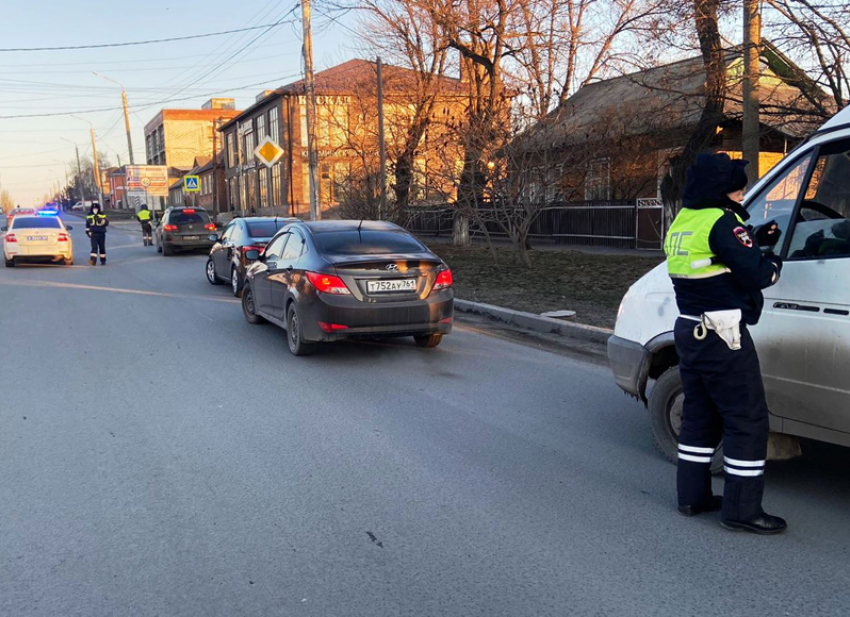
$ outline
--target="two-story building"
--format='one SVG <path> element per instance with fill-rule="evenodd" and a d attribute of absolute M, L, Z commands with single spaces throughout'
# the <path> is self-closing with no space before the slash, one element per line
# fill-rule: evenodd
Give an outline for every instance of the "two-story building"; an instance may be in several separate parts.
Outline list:
<path fill-rule="evenodd" d="M 309 161 L 306 94 L 306 83 L 300 80 L 277 89 L 261 93 L 254 104 L 222 126 L 226 170 L 225 175 L 227 204 L 232 212 L 258 213 L 305 217 L 309 215 Z M 316 116 L 314 126 L 318 164 L 319 197 L 323 211 L 332 210 L 339 204 L 351 179 L 366 163 L 365 158 L 377 159 L 377 108 L 374 96 L 376 81 L 376 63 L 363 60 L 352 60 L 315 74 Z M 412 69 L 385 66 L 384 72 L 387 148 L 391 150 L 393 143 L 393 121 L 410 113 L 415 88 Z M 442 77 L 441 88 L 450 103 L 440 100 L 440 116 L 458 115 L 464 102 L 460 80 Z M 282 148 L 284 154 L 270 169 L 258 161 L 253 151 L 267 136 Z M 417 161 L 417 174 L 424 177 L 427 173 L 426 156 Z M 430 164 L 456 167 L 455 157 Z"/>

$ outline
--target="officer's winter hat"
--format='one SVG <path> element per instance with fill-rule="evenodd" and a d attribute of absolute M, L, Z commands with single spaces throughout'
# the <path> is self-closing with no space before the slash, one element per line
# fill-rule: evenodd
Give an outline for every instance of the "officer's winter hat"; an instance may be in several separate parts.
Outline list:
<path fill-rule="evenodd" d="M 749 162 L 745 160 L 734 160 L 724 153 L 716 154 L 702 153 L 697 155 L 695 163 L 687 172 L 687 179 L 684 194 L 684 202 L 687 207 L 699 204 L 723 203 L 728 201 L 728 194 L 745 188 L 747 184 L 745 169 Z"/>

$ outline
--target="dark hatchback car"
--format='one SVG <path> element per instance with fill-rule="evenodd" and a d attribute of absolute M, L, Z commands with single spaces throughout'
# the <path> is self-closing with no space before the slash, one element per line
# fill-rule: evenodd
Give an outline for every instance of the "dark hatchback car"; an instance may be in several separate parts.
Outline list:
<path fill-rule="evenodd" d="M 233 219 L 219 235 L 211 235 L 209 239 L 215 241 L 205 268 L 207 280 L 212 284 L 216 285 L 229 281 L 233 294 L 237 297 L 241 296 L 246 271 L 251 262 L 245 256 L 245 252 L 255 250 L 260 253 L 280 228 L 296 219 L 275 217 L 249 217 Z"/>
<path fill-rule="evenodd" d="M 216 228 L 207 211 L 201 208 L 173 207 L 166 210 L 154 230 L 154 241 L 158 252 L 166 256 L 172 255 L 179 250 L 185 251 L 203 249 L 209 249 L 214 243 L 209 237 L 211 232 L 215 232 Z"/>
<path fill-rule="evenodd" d="M 387 337 L 412 336 L 419 347 L 435 347 L 452 328 L 453 314 L 452 274 L 447 265 L 407 231 L 391 223 L 359 221 L 321 221 L 286 225 L 267 245 L 261 256 L 255 251 L 247 251 L 248 259 L 259 259 L 248 268 L 242 299 L 243 312 L 248 322 L 254 324 L 269 321 L 287 330 L 289 350 L 295 355 L 305 355 L 314 350 L 316 343 L 358 337 Z"/>

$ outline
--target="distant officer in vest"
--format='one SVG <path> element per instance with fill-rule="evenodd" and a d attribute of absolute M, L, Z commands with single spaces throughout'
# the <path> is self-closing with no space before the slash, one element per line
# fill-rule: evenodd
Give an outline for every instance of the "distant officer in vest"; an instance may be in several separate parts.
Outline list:
<path fill-rule="evenodd" d="M 140 210 L 136 216 L 141 225 L 144 246 L 152 246 L 152 229 L 151 225 L 152 221 L 152 214 L 147 205 L 142 203 Z"/>
<path fill-rule="evenodd" d="M 86 218 L 86 232 L 89 236 L 91 242 L 90 265 L 95 266 L 99 255 L 101 265 L 106 265 L 106 243 L 105 239 L 107 227 L 109 222 L 105 214 L 102 213 L 99 203 L 94 201 Z"/>
<path fill-rule="evenodd" d="M 744 168 L 748 162 L 731 159 L 725 154 L 700 154 L 688 172 L 682 210 L 673 222 L 665 241 L 668 270 L 673 282 L 679 313 L 674 332 L 684 393 L 683 419 L 679 437 L 677 483 L 679 512 L 687 517 L 720 510 L 721 524 L 728 529 L 765 534 L 781 533 L 788 527 L 784 519 L 764 513 L 762 502 L 769 427 L 769 415 L 758 357 L 748 327 L 757 324 L 764 304 L 762 290 L 778 282 L 783 262 L 769 251 L 764 253 L 758 245 L 775 246 L 781 233 L 772 220 L 755 231 L 744 223 L 750 216 L 741 204 L 747 180 Z M 722 438 L 725 485 L 723 497 L 712 495 L 710 465 Z"/>

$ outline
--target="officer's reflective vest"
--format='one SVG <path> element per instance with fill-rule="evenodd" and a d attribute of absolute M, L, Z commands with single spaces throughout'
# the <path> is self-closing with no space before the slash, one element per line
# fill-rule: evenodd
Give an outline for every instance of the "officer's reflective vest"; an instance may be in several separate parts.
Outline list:
<path fill-rule="evenodd" d="M 150 220 L 151 218 L 151 212 L 148 210 L 141 210 L 138 214 L 138 219 L 142 222 L 146 222 Z"/>
<path fill-rule="evenodd" d="M 688 279 L 698 279 L 714 277 L 730 272 L 728 268 L 722 264 L 711 263 L 712 258 L 717 257 L 710 247 L 709 236 L 715 224 L 727 211 L 720 208 L 692 209 L 684 208 L 676 217 L 667 235 L 664 247 L 667 258 L 668 272 L 671 278 Z M 743 225 L 743 220 L 736 214 L 736 218 Z"/>
<path fill-rule="evenodd" d="M 106 216 L 102 214 L 93 215 L 95 214 L 91 214 L 86 217 L 87 222 L 93 227 L 94 227 L 106 220 Z"/>

